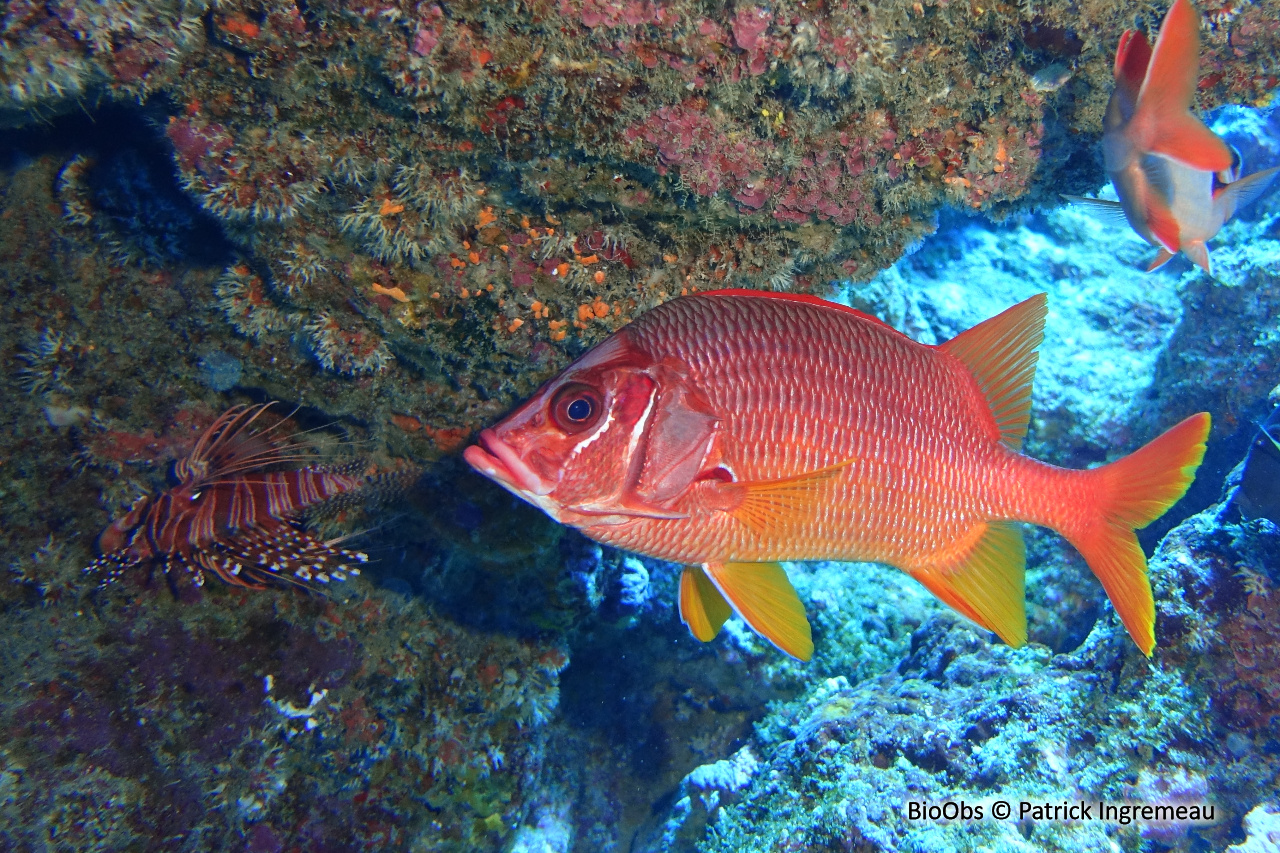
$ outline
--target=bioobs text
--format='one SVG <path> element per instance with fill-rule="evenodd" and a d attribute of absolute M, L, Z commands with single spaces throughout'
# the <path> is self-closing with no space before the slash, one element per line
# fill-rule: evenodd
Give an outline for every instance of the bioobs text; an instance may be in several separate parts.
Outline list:
<path fill-rule="evenodd" d="M 962 800 L 957 802 L 953 801 L 945 801 L 941 803 L 930 803 L 909 801 L 906 805 L 907 819 L 911 821 L 930 820 L 981 820 L 985 817 L 984 806 L 970 804 Z"/>

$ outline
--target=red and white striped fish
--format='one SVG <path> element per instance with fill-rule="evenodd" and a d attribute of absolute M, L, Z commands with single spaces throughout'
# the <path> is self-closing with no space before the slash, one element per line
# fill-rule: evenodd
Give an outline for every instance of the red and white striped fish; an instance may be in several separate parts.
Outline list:
<path fill-rule="evenodd" d="M 331 467 L 313 465 L 291 468 L 311 456 L 311 450 L 291 437 L 277 434 L 284 420 L 264 427 L 259 421 L 272 404 L 234 406 L 218 417 L 199 438 L 190 454 L 175 463 L 176 486 L 159 494 L 141 496 L 124 516 L 112 523 L 99 538 L 100 557 L 87 567 L 85 572 L 105 572 L 104 584 L 137 567 L 161 568 L 171 584 L 181 575 L 201 587 L 208 572 L 230 585 L 260 590 L 272 584 L 310 587 L 360 574 L 356 564 L 367 563 L 367 555 L 316 538 L 303 527 L 301 517 L 320 508 L 334 512 L 365 497 L 370 488 L 388 484 L 387 478 L 367 475 L 359 464 Z"/>

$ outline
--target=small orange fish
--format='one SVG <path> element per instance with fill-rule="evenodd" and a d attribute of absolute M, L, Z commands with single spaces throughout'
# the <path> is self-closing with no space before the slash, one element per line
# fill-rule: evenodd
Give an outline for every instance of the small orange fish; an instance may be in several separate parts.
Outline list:
<path fill-rule="evenodd" d="M 1180 251 L 1207 272 L 1211 271 L 1207 243 L 1237 211 L 1264 191 L 1278 170 L 1274 167 L 1242 178 L 1240 155 L 1189 111 L 1197 84 L 1199 45 L 1199 19 L 1188 0 L 1175 0 L 1160 28 L 1154 51 L 1142 33 L 1130 30 L 1122 34 L 1114 64 L 1115 87 L 1104 119 L 1103 149 L 1105 165 L 1120 202 L 1065 196 L 1069 201 L 1084 205 L 1107 219 L 1125 219 L 1137 233 L 1160 250 L 1147 271 L 1157 269 Z"/>
<path fill-rule="evenodd" d="M 687 565 L 680 588 L 681 616 L 698 640 L 709 641 L 735 609 L 751 627 L 789 655 L 807 661 L 814 650 L 805 611 L 778 561 L 827 559 L 882 562 L 909 573 L 953 608 L 1016 647 L 1025 643 L 1024 544 L 1017 521 L 1052 527 L 1077 547 L 1101 581 L 1133 639 L 1148 656 L 1154 647 L 1154 609 L 1145 558 L 1133 532 L 1161 515 L 1184 494 L 1204 453 L 1210 415 L 1195 414 L 1125 459 L 1088 471 L 1061 470 L 1018 453 L 1029 420 L 1032 384 L 1048 301 L 1042 293 L 936 347 L 917 343 L 871 316 L 813 297 L 729 290 L 682 297 L 655 308 L 586 353 L 464 452 L 473 468 L 596 541 Z"/>

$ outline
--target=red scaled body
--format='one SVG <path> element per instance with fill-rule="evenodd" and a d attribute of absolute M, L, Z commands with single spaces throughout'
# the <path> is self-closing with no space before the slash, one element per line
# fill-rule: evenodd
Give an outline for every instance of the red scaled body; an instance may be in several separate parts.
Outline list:
<path fill-rule="evenodd" d="M 172 582 L 178 569 L 199 587 L 208 571 L 231 585 L 260 589 L 269 584 L 309 586 L 360 574 L 353 564 L 367 561 L 365 554 L 337 548 L 312 536 L 300 525 L 300 516 L 320 506 L 329 507 L 370 487 L 375 481 L 355 468 L 289 467 L 310 456 L 307 447 L 275 434 L 280 423 L 264 428 L 258 422 L 271 404 L 249 407 L 237 405 L 220 416 L 200 437 L 190 455 L 175 463 L 178 485 L 155 496 L 143 496 L 102 534 L 99 545 L 103 555 L 85 570 L 106 572 L 108 582 L 133 567 L 158 565 Z"/>
<path fill-rule="evenodd" d="M 783 650 L 804 659 L 811 651 L 807 621 L 776 560 L 877 560 L 908 572 L 950 605 L 1017 646 L 1026 640 L 1022 579 L 1025 556 L 1017 521 L 1053 527 L 1079 548 L 1099 575 L 1138 644 L 1150 652 L 1154 616 L 1143 556 L 1132 530 L 1159 516 L 1186 488 L 1202 453 L 1209 416 L 1195 416 L 1126 460 L 1091 471 L 1071 471 L 1040 463 L 1018 452 L 1029 419 L 1031 386 L 1045 313 L 1044 296 L 1034 298 L 936 348 L 916 343 L 872 317 L 813 298 L 725 290 L 676 300 L 649 312 L 577 361 L 466 452 L 476 469 L 598 541 L 693 566 L 682 583 L 681 610 L 695 635 L 709 640 L 732 608 Z"/>

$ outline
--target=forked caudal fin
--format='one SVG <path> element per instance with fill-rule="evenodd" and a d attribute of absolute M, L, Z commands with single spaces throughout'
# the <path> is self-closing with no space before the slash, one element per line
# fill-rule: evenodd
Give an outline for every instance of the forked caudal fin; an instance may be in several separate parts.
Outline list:
<path fill-rule="evenodd" d="M 1154 630 L 1155 612 L 1146 559 L 1134 532 L 1163 515 L 1187 490 L 1204 455 L 1211 419 L 1208 413 L 1192 415 L 1130 455 L 1105 466 L 1080 473 L 1096 481 L 1092 518 L 1086 518 L 1077 530 L 1062 531 L 1082 555 L 1101 583 L 1131 637 L 1143 652 L 1150 657 L 1155 644 Z"/>

